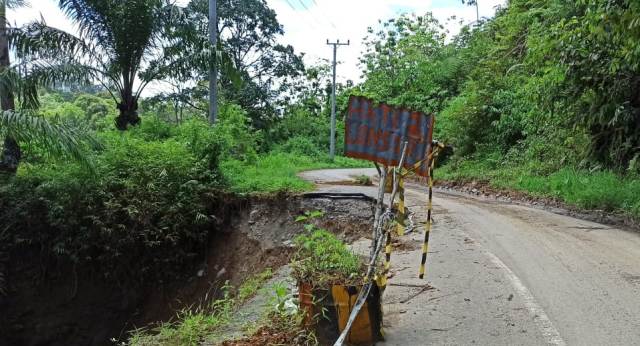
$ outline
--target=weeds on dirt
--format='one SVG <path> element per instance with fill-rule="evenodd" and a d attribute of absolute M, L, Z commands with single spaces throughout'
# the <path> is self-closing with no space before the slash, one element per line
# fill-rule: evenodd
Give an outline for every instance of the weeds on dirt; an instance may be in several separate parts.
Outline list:
<path fill-rule="evenodd" d="M 366 186 L 372 186 L 373 184 L 371 177 L 366 175 L 360 175 L 355 178 L 355 180 L 356 184 Z"/>
<path fill-rule="evenodd" d="M 333 234 L 324 229 L 319 228 L 311 223 L 306 223 L 305 227 L 306 233 L 298 236 L 293 240 L 296 248 L 291 264 L 293 277 L 300 282 L 312 283 L 317 286 L 323 286 L 335 283 L 346 284 L 357 283 L 363 271 L 364 264 L 360 257 L 349 250 L 345 244 Z M 307 213 L 297 218 L 297 222 L 310 222 L 313 218 L 323 215 L 316 212 Z"/>
<path fill-rule="evenodd" d="M 248 279 L 240 286 L 238 290 L 237 299 L 240 303 L 244 302 L 254 296 L 262 285 L 265 282 L 273 276 L 273 271 L 269 268 L 263 272 L 257 275 L 253 276 Z"/>
<path fill-rule="evenodd" d="M 318 342 L 313 332 L 303 328 L 303 324 L 304 316 L 303 311 L 299 309 L 299 303 L 297 297 L 289 290 L 284 282 L 274 283 L 269 289 L 274 293 L 270 298 L 268 307 L 262 320 L 251 327 L 245 334 L 249 336 L 234 340 L 227 340 L 222 343 L 223 346 L 276 345 L 311 346 L 317 346 Z"/>
<path fill-rule="evenodd" d="M 318 341 L 313 333 L 302 328 L 303 315 L 299 313 L 293 316 L 280 314 L 274 311 L 269 317 L 267 321 L 254 333 L 250 336 L 241 339 L 223 342 L 221 346 L 253 346 L 260 345 L 271 346 L 280 345 L 303 346 L 314 346 L 318 345 Z"/>
<path fill-rule="evenodd" d="M 128 342 L 120 345 L 143 346 L 172 345 L 183 346 L 198 345 L 213 334 L 220 328 L 228 323 L 239 306 L 255 295 L 264 282 L 271 278 L 274 274 L 270 268 L 263 272 L 249 278 L 237 289 L 227 284 L 222 288 L 223 298 L 213 300 L 199 306 L 186 308 L 179 312 L 174 322 L 163 323 L 156 327 L 134 330 Z"/>

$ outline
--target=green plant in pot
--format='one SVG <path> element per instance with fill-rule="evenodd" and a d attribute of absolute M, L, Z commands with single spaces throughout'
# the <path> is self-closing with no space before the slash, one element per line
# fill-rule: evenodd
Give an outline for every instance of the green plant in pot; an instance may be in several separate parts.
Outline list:
<path fill-rule="evenodd" d="M 305 226 L 306 233 L 299 236 L 294 239 L 296 250 L 291 262 L 292 274 L 298 282 L 300 305 L 306 312 L 305 325 L 310 328 L 314 328 L 319 341 L 323 344 L 333 344 L 345 326 L 350 313 L 359 292 L 363 284 L 363 277 L 366 270 L 366 261 L 352 251 L 339 239 L 333 234 L 310 223 Z M 371 291 L 367 301 L 367 306 L 360 311 L 347 340 L 351 344 L 372 344 L 381 339 L 381 331 L 382 317 L 380 297 L 380 291 L 377 286 Z M 299 221 L 308 221 L 313 218 L 308 212 L 305 217 L 300 217 Z"/>

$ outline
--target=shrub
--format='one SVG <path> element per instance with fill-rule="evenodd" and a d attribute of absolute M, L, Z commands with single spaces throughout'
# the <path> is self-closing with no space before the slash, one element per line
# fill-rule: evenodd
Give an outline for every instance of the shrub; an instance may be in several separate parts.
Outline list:
<path fill-rule="evenodd" d="M 96 171 L 94 176 L 75 164 L 55 163 L 24 166 L 16 177 L 0 186 L 0 208 L 4 211 L 0 217 L 0 228 L 13 230 L 3 235 L 8 239 L 2 239 L 11 246 L 35 245 L 58 258 L 78 263 L 95 264 L 108 278 L 116 276 L 121 280 L 163 280 L 173 276 L 180 276 L 182 267 L 195 258 L 205 244 L 204 240 L 211 227 L 212 193 L 219 182 L 218 172 L 196 157 L 184 144 L 172 139 L 161 141 L 146 141 L 136 136 L 140 134 L 111 132 L 101 135 L 106 149 L 95 156 Z"/>
<path fill-rule="evenodd" d="M 297 136 L 289 139 L 283 144 L 278 147 L 276 151 L 293 154 L 304 155 L 311 157 L 321 157 L 322 155 L 319 147 L 310 139 L 305 137 Z"/>
<path fill-rule="evenodd" d="M 295 238 L 295 245 L 297 250 L 292 261 L 293 276 L 299 281 L 312 284 L 317 287 L 327 287 L 332 284 L 357 285 L 364 270 L 364 265 L 362 260 L 348 249 L 346 245 L 330 232 L 320 229 L 312 229 L 310 233 L 299 236 Z"/>

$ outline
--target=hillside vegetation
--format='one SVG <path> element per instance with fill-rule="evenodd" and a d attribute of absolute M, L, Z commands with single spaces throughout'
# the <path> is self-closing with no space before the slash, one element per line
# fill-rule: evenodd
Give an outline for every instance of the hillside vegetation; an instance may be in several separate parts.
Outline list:
<path fill-rule="evenodd" d="M 560 198 L 583 207 L 624 211 L 640 216 L 640 190 L 638 179 L 640 168 L 640 34 L 640 5 L 637 1 L 587 0 L 571 1 L 549 0 L 512 0 L 492 18 L 465 28 L 450 41 L 443 32 L 443 26 L 431 16 L 404 16 L 384 22 L 382 30 L 371 30 L 368 39 L 368 50 L 362 59 L 366 80 L 357 90 L 364 95 L 437 114 L 435 137 L 454 147 L 455 154 L 449 158 L 439 176 L 446 179 L 487 180 L 500 187 L 513 188 Z"/>
<path fill-rule="evenodd" d="M 56 1 L 79 31 L 75 34 L 52 28 L 43 19 L 14 28 L 5 8 L 26 6 L 27 0 L 0 1 L 0 51 L 10 51 L 0 61 L 0 296 L 11 296 L 7 263 L 25 260 L 38 267 L 37 274 L 19 273 L 39 284 L 46 283 L 60 267 L 82 268 L 114 286 L 137 287 L 182 280 L 205 255 L 210 236 L 221 229 L 223 207 L 253 195 L 306 191 L 314 187 L 296 176 L 301 170 L 343 167 L 368 167 L 372 164 L 343 157 L 344 117 L 350 94 L 436 114 L 435 138 L 453 147 L 453 154 L 441 159 L 435 178 L 486 181 L 495 186 L 556 198 L 583 208 L 598 209 L 640 217 L 640 0 L 511 0 L 492 17 L 467 26 L 453 36 L 431 14 L 398 16 L 370 28 L 361 57 L 362 81 L 338 83 L 337 158 L 328 158 L 330 123 L 331 66 L 326 60 L 308 64 L 292 46 L 280 44 L 285 29 L 265 0 L 218 0 L 218 27 L 220 42 L 216 47 L 209 44 L 208 0 L 192 0 L 183 8 L 168 0 L 64 0 Z M 209 70 L 215 66 L 219 71 L 218 121 L 209 123 Z M 218 318 L 199 325 L 193 340 L 188 323 L 205 315 L 200 314 L 169 337 L 185 332 L 193 344 L 221 322 Z M 226 314 L 233 312 L 233 298 L 220 308 Z M 162 85 L 152 92 L 148 85 Z"/>

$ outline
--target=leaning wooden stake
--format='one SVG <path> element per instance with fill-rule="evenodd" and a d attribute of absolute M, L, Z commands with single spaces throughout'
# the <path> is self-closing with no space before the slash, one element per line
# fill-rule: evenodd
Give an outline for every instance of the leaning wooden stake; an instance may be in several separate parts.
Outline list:
<path fill-rule="evenodd" d="M 379 185 L 378 198 L 375 211 L 373 233 L 372 248 L 365 278 L 365 283 L 360 291 L 345 327 L 337 340 L 333 346 L 342 346 L 356 318 L 367 299 L 372 286 L 375 282 L 374 277 L 377 260 L 382 249 L 382 245 L 384 241 L 384 237 L 386 233 L 383 228 L 392 216 L 393 198 L 394 200 L 397 190 L 397 184 L 395 184 L 391 196 L 390 207 L 385 208 L 384 197 L 384 192 L 387 175 L 387 166 L 382 169 Z M 405 142 L 403 147 L 401 159 L 399 163 L 399 167 L 403 167 L 407 143 Z M 387 210 L 382 214 L 383 208 Z"/>

